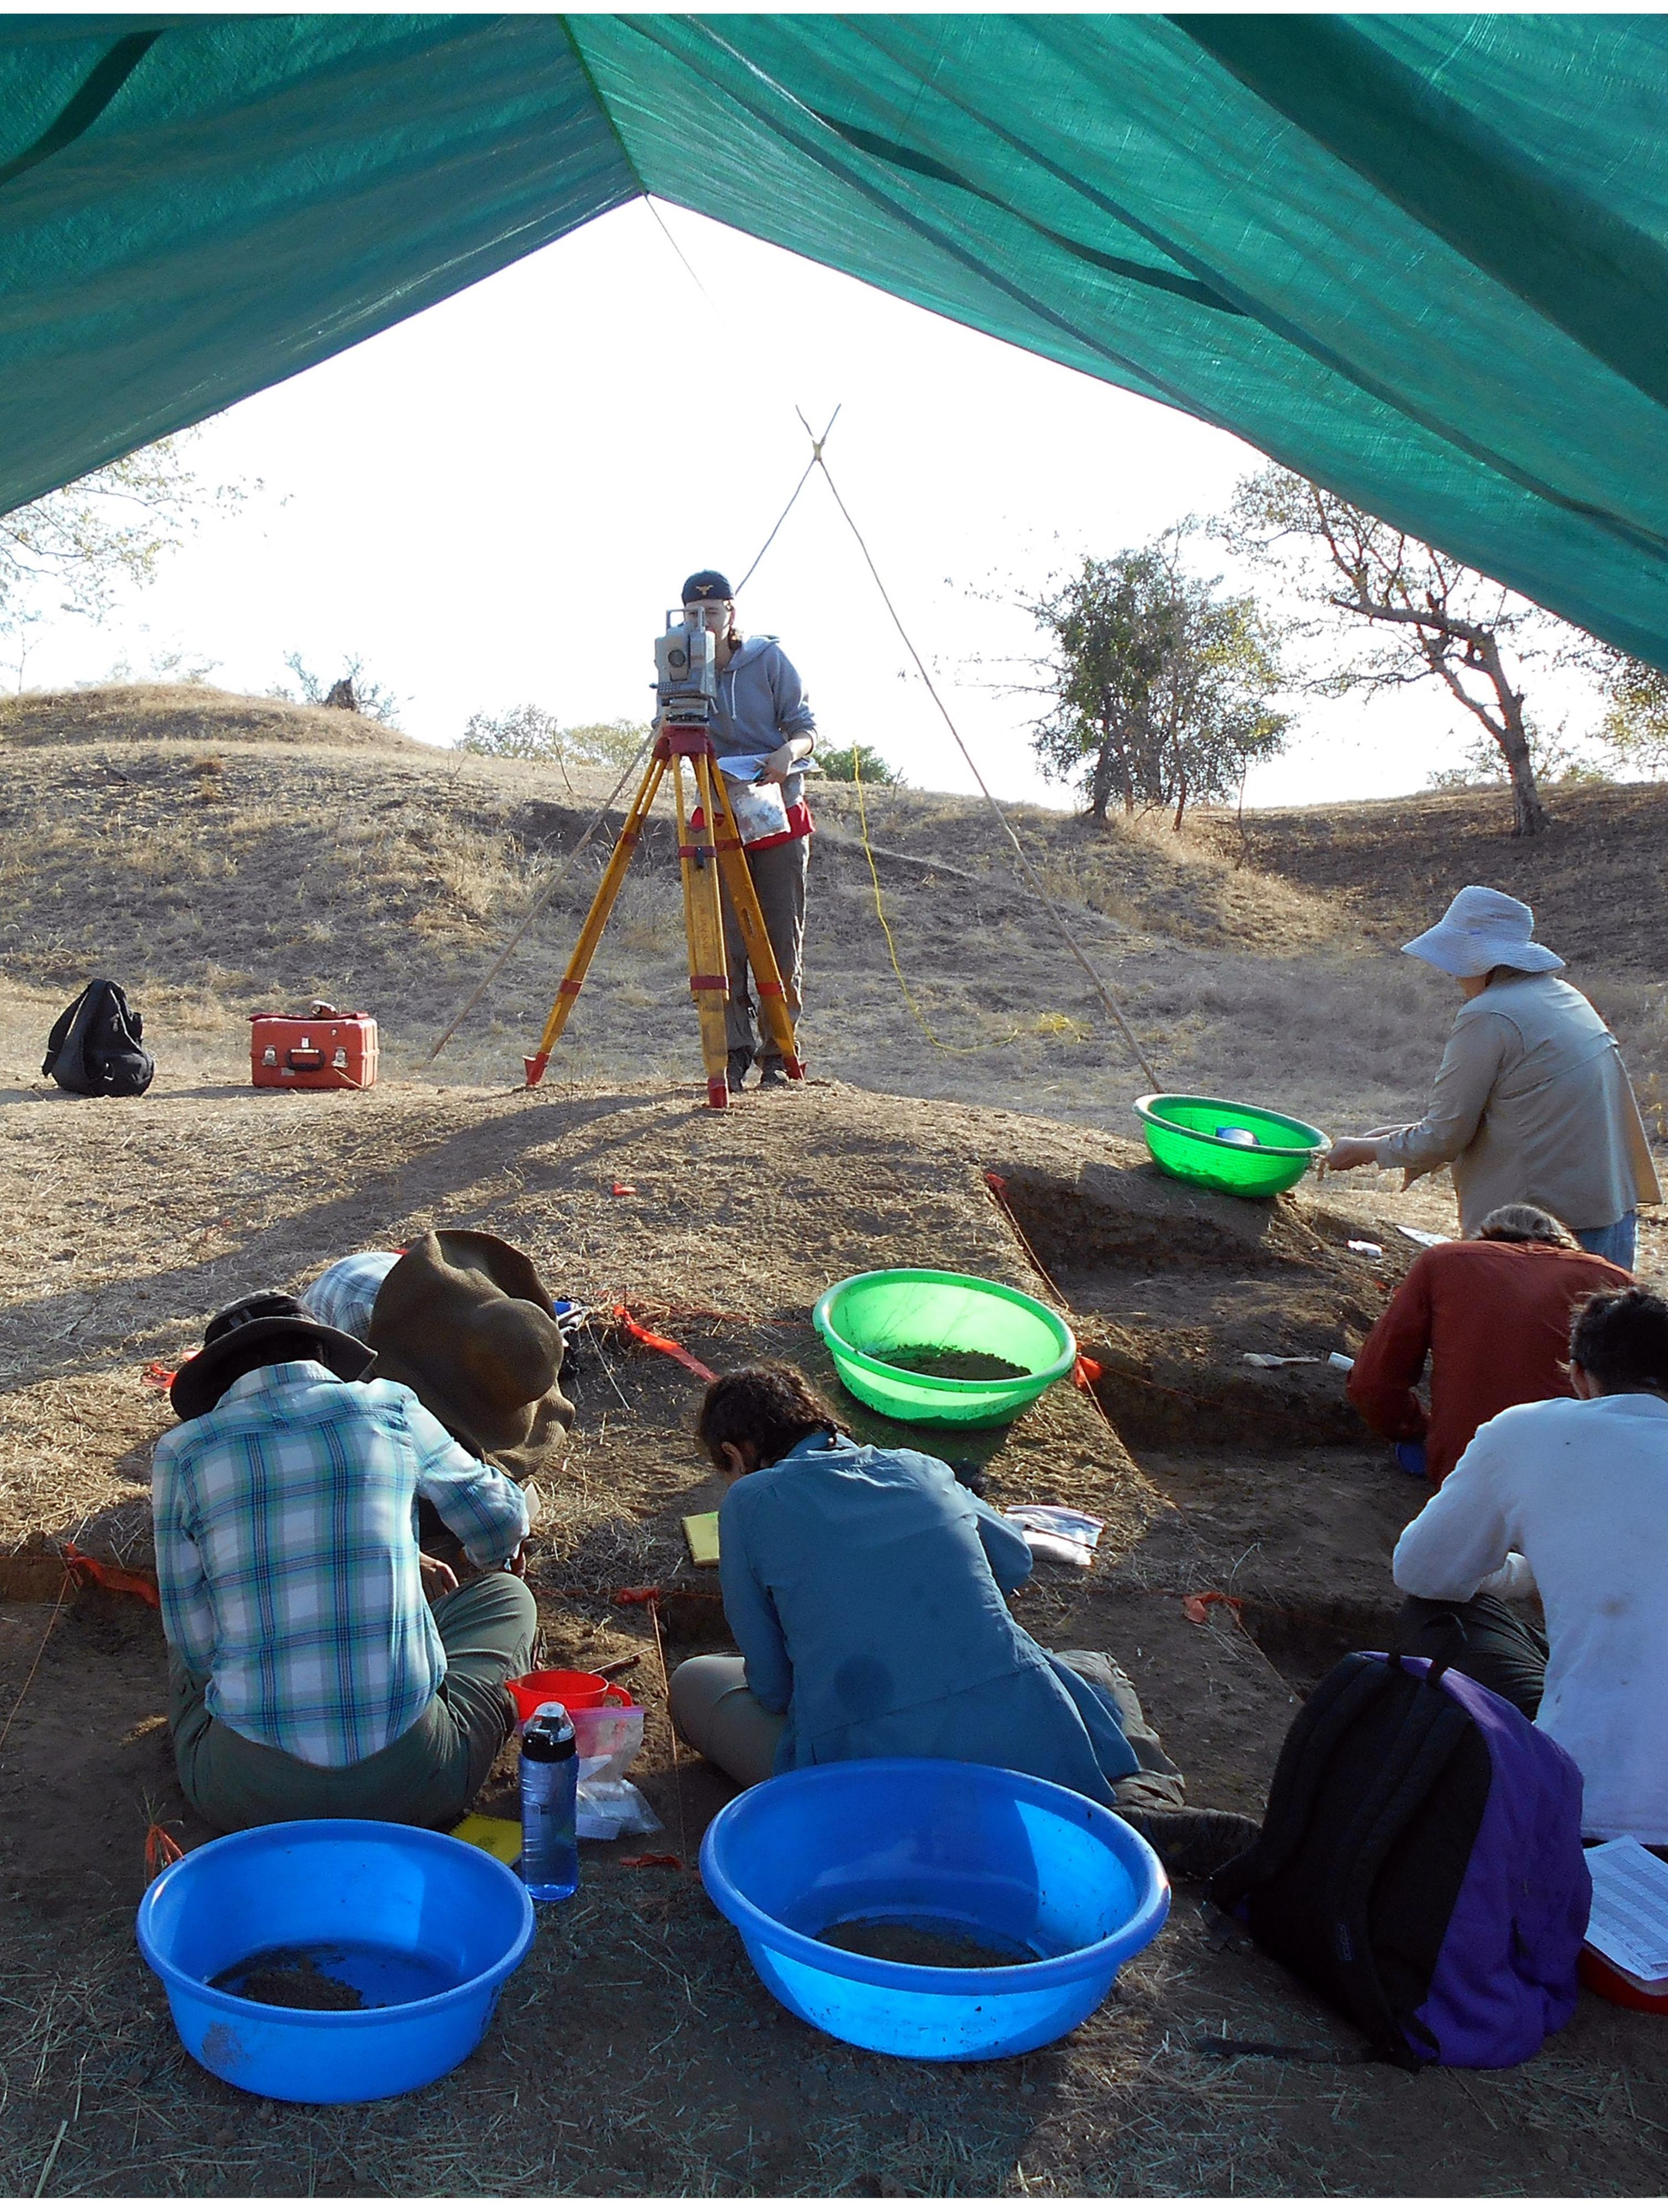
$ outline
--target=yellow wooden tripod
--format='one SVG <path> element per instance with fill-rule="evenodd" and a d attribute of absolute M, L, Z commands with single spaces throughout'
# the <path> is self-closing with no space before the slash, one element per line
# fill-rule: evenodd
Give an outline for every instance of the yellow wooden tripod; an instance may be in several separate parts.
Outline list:
<path fill-rule="evenodd" d="M 719 882 L 723 883 L 736 914 L 758 995 L 762 1022 L 790 1079 L 804 1075 L 780 974 L 767 934 L 723 777 L 705 723 L 697 714 L 681 720 L 673 709 L 663 720 L 649 763 L 586 916 L 535 1054 L 525 1059 L 528 1088 L 538 1085 L 577 998 L 657 794 L 670 767 L 675 798 L 691 988 L 697 1006 L 710 1108 L 725 1108 L 729 1102 L 726 1011 L 729 996 Z M 686 769 L 692 779 L 695 806 L 692 809 L 684 780 Z"/>

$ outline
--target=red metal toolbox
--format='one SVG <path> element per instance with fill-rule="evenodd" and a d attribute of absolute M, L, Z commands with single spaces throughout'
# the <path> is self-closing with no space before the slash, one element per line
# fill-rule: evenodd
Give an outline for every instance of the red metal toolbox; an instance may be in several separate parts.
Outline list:
<path fill-rule="evenodd" d="M 343 1012 L 320 1000 L 304 1018 L 266 1012 L 252 1018 L 252 1081 L 258 1087 L 332 1089 L 371 1087 L 376 1081 L 379 1052 L 377 1020 L 364 1012 Z"/>

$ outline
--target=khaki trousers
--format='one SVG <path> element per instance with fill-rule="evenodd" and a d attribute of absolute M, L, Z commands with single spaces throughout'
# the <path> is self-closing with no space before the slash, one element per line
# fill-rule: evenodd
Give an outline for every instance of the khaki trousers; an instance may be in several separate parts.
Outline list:
<path fill-rule="evenodd" d="M 215 1827 L 230 1832 L 290 1820 L 357 1818 L 443 1828 L 454 1826 L 480 1789 L 515 1723 L 514 1704 L 501 1685 L 530 1668 L 537 1620 L 536 1602 L 522 1580 L 502 1571 L 482 1575 L 435 1601 L 433 1610 L 446 1658 L 446 1674 L 431 1705 L 400 1738 L 366 1760 L 338 1768 L 316 1766 L 240 1735 L 209 1713 L 205 1683 L 170 1651 L 171 1726 L 180 1784 L 194 1808 Z"/>

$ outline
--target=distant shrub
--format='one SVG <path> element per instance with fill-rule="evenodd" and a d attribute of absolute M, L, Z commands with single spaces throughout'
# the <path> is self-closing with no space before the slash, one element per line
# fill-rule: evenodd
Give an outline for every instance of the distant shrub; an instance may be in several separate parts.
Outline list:
<path fill-rule="evenodd" d="M 846 747 L 818 751 L 815 758 L 825 775 L 834 781 L 852 782 L 860 778 L 864 783 L 898 787 L 905 786 L 907 779 L 889 764 L 872 748 L 860 743 Z"/>
<path fill-rule="evenodd" d="M 629 765 L 647 742 L 649 726 L 624 718 L 564 728 L 554 714 L 530 702 L 496 715 L 480 711 L 470 716 L 457 749 L 466 753 L 544 763 L 564 770 L 573 765 L 622 769 Z"/>
<path fill-rule="evenodd" d="M 285 665 L 290 670 L 299 689 L 277 686 L 267 696 L 310 706 L 348 710 L 397 729 L 397 715 L 404 701 L 366 675 L 362 657 L 355 653 L 347 658 L 343 675 L 328 684 L 307 666 L 298 650 L 284 655 Z"/>
<path fill-rule="evenodd" d="M 559 761 L 567 757 L 557 718 L 530 702 L 496 717 L 481 712 L 471 715 L 456 749 L 468 753 L 507 758 Z"/>

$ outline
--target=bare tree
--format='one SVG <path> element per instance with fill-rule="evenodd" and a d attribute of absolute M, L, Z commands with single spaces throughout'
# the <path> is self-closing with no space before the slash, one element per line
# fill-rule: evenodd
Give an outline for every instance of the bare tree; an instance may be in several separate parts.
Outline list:
<path fill-rule="evenodd" d="M 1341 659 L 1315 681 L 1315 688 L 1337 696 L 1435 680 L 1475 719 L 1502 761 L 1512 789 L 1515 836 L 1536 836 L 1547 826 L 1536 779 L 1523 690 L 1513 672 L 1527 661 L 1595 666 L 1596 641 L 1465 565 L 1289 471 L 1274 465 L 1240 483 L 1222 535 L 1235 551 L 1294 568 L 1298 595 L 1328 615 L 1307 626 L 1310 635 L 1332 631 L 1339 617 L 1345 624 Z"/>

